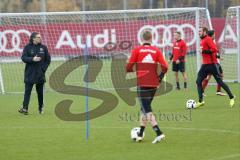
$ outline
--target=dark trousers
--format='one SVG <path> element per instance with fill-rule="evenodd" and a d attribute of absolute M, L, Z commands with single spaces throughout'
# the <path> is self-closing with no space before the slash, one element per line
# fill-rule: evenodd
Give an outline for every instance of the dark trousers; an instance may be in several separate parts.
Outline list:
<path fill-rule="evenodd" d="M 208 74 L 212 74 L 216 81 L 227 93 L 230 99 L 233 98 L 233 95 L 230 90 L 228 86 L 228 85 L 223 82 L 219 68 L 219 66 L 215 64 L 206 64 L 202 65 L 198 73 L 198 76 L 196 81 L 197 85 L 198 92 L 199 98 L 199 102 L 202 102 L 203 98 L 203 92 L 202 81 L 206 78 Z"/>
<path fill-rule="evenodd" d="M 152 109 L 151 104 L 157 89 L 156 87 L 142 87 L 138 86 L 137 89 L 138 97 L 140 104 L 142 113 L 145 114 L 150 113 L 148 112 L 152 112 Z"/>
<path fill-rule="evenodd" d="M 29 103 L 32 89 L 34 84 L 26 83 L 25 84 L 25 90 L 24 95 L 23 108 L 27 110 L 28 110 Z M 39 83 L 41 84 L 36 84 L 36 90 L 38 98 L 38 106 L 39 108 L 37 109 L 42 110 L 43 106 L 43 91 L 44 83 Z"/>

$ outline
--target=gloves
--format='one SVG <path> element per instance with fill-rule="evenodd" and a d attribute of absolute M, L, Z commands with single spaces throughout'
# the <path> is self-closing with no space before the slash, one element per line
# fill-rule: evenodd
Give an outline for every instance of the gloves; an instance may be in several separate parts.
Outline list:
<path fill-rule="evenodd" d="M 211 50 L 203 50 L 202 53 L 205 54 L 212 54 Z"/>
<path fill-rule="evenodd" d="M 161 72 L 159 76 L 158 75 L 159 81 L 160 84 L 161 82 L 164 77 L 165 73 Z"/>

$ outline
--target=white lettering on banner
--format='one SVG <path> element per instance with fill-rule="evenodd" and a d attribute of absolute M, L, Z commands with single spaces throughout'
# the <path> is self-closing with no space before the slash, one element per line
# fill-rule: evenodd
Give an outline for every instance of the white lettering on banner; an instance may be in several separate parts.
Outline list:
<path fill-rule="evenodd" d="M 56 45 L 56 47 L 57 49 L 61 47 L 62 46 L 70 46 L 72 48 L 76 48 L 76 47 L 70 34 L 67 30 L 64 30 L 61 35 Z"/>
<path fill-rule="evenodd" d="M 81 35 L 77 35 L 77 46 L 80 48 L 84 48 L 87 46 L 83 43 L 82 42 L 82 36 Z M 91 40 L 91 35 L 87 35 L 86 38 L 86 43 L 88 48 L 91 48 L 92 47 Z"/>
<path fill-rule="evenodd" d="M 22 29 L 15 31 L 14 30 L 10 30 L 0 31 L 0 51 L 3 52 L 9 53 L 14 52 L 22 52 L 23 49 L 21 47 L 20 49 L 21 39 L 20 35 L 23 34 L 24 34 L 28 37 L 30 37 L 30 33 L 31 34 L 28 30 Z M 8 40 L 7 35 L 11 35 L 11 47 L 9 48 L 7 47 L 8 43 Z"/>
<path fill-rule="evenodd" d="M 112 43 L 116 43 L 116 33 L 115 29 L 110 29 L 111 40 L 109 37 L 109 30 L 104 28 L 103 33 L 96 34 L 95 36 L 88 34 L 85 37 L 85 43 L 83 43 L 83 36 L 79 35 L 76 36 L 76 44 L 75 44 L 71 35 L 67 30 L 62 31 L 62 32 L 59 39 L 58 40 L 56 46 L 54 47 L 58 49 L 61 48 L 63 46 L 68 46 L 74 49 L 75 48 L 82 48 L 82 49 L 86 47 L 86 44 L 88 48 L 91 48 L 93 46 L 99 48 L 103 48 L 106 44 L 110 42 Z M 93 40 L 93 44 L 92 46 L 92 42 Z"/>
<path fill-rule="evenodd" d="M 224 30 L 223 30 L 221 35 L 218 41 L 218 43 L 221 43 L 227 40 L 232 40 L 233 42 L 237 42 L 237 37 L 236 32 L 235 34 L 232 28 L 228 23 L 226 26 L 225 32 Z"/>
<path fill-rule="evenodd" d="M 95 45 L 95 46 L 99 48 L 104 47 L 104 46 L 108 41 L 108 37 L 109 39 L 108 34 L 108 30 L 105 29 L 103 34 L 97 34 L 95 37 L 94 35 L 93 42 Z"/>
<path fill-rule="evenodd" d="M 186 40 L 186 35 L 191 33 L 189 33 L 189 28 L 193 35 L 191 35 L 191 40 L 189 40 L 186 42 L 188 46 L 192 45 L 195 43 L 197 35 L 196 30 L 194 26 L 190 24 L 184 24 L 178 25 L 179 24 L 164 25 L 160 25 L 162 24 L 154 26 L 150 25 L 145 25 L 139 29 L 141 30 L 138 31 L 137 38 L 139 43 L 142 44 L 142 35 L 143 31 L 147 30 L 151 31 L 154 36 L 153 41 L 153 45 L 163 48 L 162 47 L 170 46 L 172 41 L 172 29 L 175 29 L 181 33 L 183 39 Z M 158 31 L 160 29 L 164 30 L 163 31 L 162 40 L 164 41 L 161 43 L 159 42 L 160 38 Z M 184 29 L 188 29 L 188 33 L 186 33 L 185 34 Z"/>

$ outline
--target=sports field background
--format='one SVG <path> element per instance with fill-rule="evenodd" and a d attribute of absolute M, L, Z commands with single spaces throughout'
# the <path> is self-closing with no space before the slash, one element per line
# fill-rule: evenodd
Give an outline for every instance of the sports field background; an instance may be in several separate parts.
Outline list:
<path fill-rule="evenodd" d="M 98 159 L 108 160 L 113 159 L 117 160 L 128 159 L 140 160 L 145 159 L 184 160 L 238 160 L 240 157 L 240 119 L 239 102 L 240 92 L 239 83 L 229 83 L 231 89 L 236 96 L 236 104 L 234 108 L 228 108 L 229 101 L 228 97 L 220 97 L 215 95 L 215 86 L 209 86 L 206 91 L 206 105 L 200 109 L 192 110 L 190 115 L 190 111 L 185 108 L 185 104 L 188 99 L 197 99 L 197 91 L 195 85 L 196 71 L 196 61 L 189 61 L 187 68 L 189 72 L 189 90 L 174 91 L 162 96 L 156 97 L 153 102 L 153 109 L 157 115 L 159 121 L 159 125 L 166 135 L 166 140 L 156 145 L 150 144 L 156 135 L 149 125 L 145 132 L 146 136 L 143 142 L 139 144 L 133 142 L 130 138 L 130 130 L 134 127 L 139 126 L 137 119 L 137 114 L 139 110 L 138 102 L 134 107 L 129 106 L 119 98 L 119 104 L 113 111 L 96 119 L 90 121 L 89 140 L 86 140 L 86 122 L 69 122 L 63 121 L 57 118 L 54 111 L 56 104 L 65 99 L 70 99 L 74 101 L 71 108 L 72 113 L 79 113 L 85 111 L 85 97 L 81 96 L 67 95 L 60 94 L 53 91 L 47 91 L 45 94 L 45 111 L 44 115 L 39 115 L 37 111 L 37 98 L 35 93 L 32 94 L 29 109 L 30 115 L 26 116 L 19 114 L 16 110 L 21 106 L 23 94 L 10 94 L 0 95 L 0 159 L 15 160 L 36 160 L 41 159 L 50 160 L 54 159 L 63 160 L 83 160 L 87 159 L 91 160 Z M 23 91 L 23 83 L 22 79 L 23 75 L 24 63 L 18 63 L 11 65 L 13 72 L 5 72 L 6 65 L 1 65 L 4 74 L 8 73 L 16 77 L 5 80 L 6 86 L 12 86 L 12 90 Z M 101 101 L 89 97 L 89 105 L 90 109 L 95 108 Z M 174 82 L 173 73 L 169 72 L 167 79 L 172 83 Z M 52 62 L 47 75 L 57 66 L 56 62 Z M 99 83 L 103 87 L 109 84 L 109 80 Z M 106 64 L 104 73 L 108 73 L 109 66 Z M 68 83 L 78 85 L 76 81 L 71 81 Z M 82 75 L 81 71 L 72 74 Z M 113 90 L 108 91 L 118 96 Z M 88 87 L 95 87 L 91 83 Z M 77 80 L 75 75 L 73 79 Z M 102 77 L 108 77 L 106 74 Z"/>

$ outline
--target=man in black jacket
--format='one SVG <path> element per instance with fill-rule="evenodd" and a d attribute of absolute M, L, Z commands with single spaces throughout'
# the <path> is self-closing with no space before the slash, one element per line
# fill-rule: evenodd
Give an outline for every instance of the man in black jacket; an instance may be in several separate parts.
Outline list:
<path fill-rule="evenodd" d="M 26 115 L 28 114 L 28 107 L 30 99 L 32 89 L 34 84 L 36 85 L 36 89 L 38 97 L 38 109 L 40 114 L 44 113 L 43 112 L 43 90 L 44 84 L 46 81 L 45 77 L 45 73 L 51 61 L 51 58 L 45 45 L 41 44 L 41 36 L 38 32 L 33 32 L 30 37 L 29 44 L 26 45 L 23 50 L 22 56 L 21 58 L 24 63 L 26 63 L 24 77 L 25 88 L 23 104 L 22 108 L 19 109 L 19 112 Z"/>

